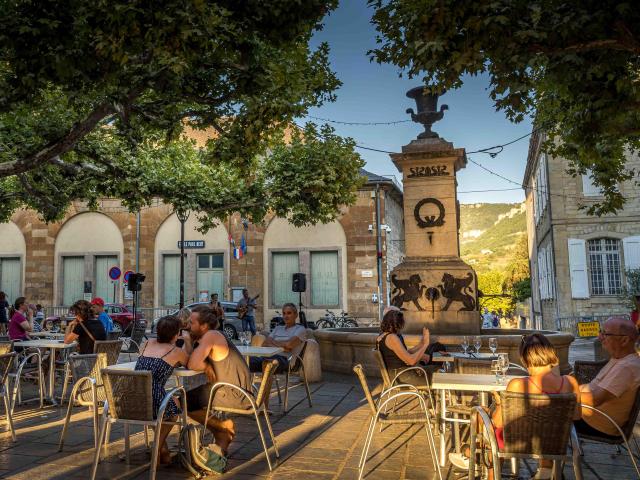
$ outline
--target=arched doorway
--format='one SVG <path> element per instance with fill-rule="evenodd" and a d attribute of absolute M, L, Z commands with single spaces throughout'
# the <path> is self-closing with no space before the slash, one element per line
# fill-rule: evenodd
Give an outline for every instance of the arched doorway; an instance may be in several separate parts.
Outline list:
<path fill-rule="evenodd" d="M 7 300 L 11 303 L 18 297 L 24 294 L 24 262 L 26 251 L 26 243 L 23 235 L 16 223 L 10 222 L 0 224 L 0 291 L 4 291 L 7 296 Z"/>
<path fill-rule="evenodd" d="M 193 211 L 185 224 L 185 242 L 189 242 L 185 248 L 185 304 L 195 302 L 214 293 L 218 293 L 221 300 L 228 298 L 229 258 L 229 243 L 227 229 L 221 224 L 203 234 L 196 229 L 201 227 Z M 155 241 L 155 256 L 154 260 L 155 282 L 154 302 L 157 307 L 172 307 L 179 304 L 180 252 L 179 246 L 180 236 L 180 223 L 176 215 L 172 214 L 166 218 L 157 231 Z"/>
<path fill-rule="evenodd" d="M 123 241 L 121 232 L 113 220 L 104 214 L 95 212 L 88 212 L 76 215 L 67 220 L 56 237 L 55 250 L 55 301 L 60 305 L 68 306 L 77 300 L 86 297 L 101 297 L 108 302 L 118 302 L 121 298 L 120 282 L 111 282 L 108 276 L 109 269 L 113 266 L 121 267 L 123 255 Z"/>

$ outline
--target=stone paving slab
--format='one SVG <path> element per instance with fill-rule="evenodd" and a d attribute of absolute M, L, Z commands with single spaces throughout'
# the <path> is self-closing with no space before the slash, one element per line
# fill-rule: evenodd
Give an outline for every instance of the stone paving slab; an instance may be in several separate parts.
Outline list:
<path fill-rule="evenodd" d="M 298 385 L 290 390 L 290 413 L 282 415 L 275 392 L 271 397 L 272 421 L 281 455 L 273 472 L 269 472 L 253 419 L 238 418 L 236 440 L 230 448 L 229 469 L 225 475 L 210 478 L 249 480 L 268 479 L 281 480 L 306 478 L 322 480 L 357 479 L 359 460 L 370 417 L 370 412 L 355 377 L 340 375 L 326 374 L 323 382 L 312 385 L 313 408 L 308 407 L 303 388 Z M 15 419 L 18 441 L 13 443 L 2 425 L 0 436 L 0 478 L 32 480 L 49 479 L 90 479 L 90 469 L 94 454 L 91 416 L 85 407 L 75 408 L 71 427 L 62 454 L 56 450 L 66 409 L 49 407 L 40 411 L 33 406 L 17 407 Z M 435 478 L 434 468 L 423 427 L 392 426 L 376 432 L 365 470 L 365 479 L 414 480 Z M 113 429 L 108 455 L 99 466 L 98 479 L 148 479 L 148 470 L 134 472 L 150 460 L 140 429 L 132 428 L 131 447 L 132 466 L 127 467 L 121 457 L 124 451 L 123 428 L 116 425 Z M 627 453 L 615 457 L 615 447 L 585 443 L 583 469 L 585 480 L 627 479 L 636 478 Z M 178 464 L 158 469 L 157 478 L 163 480 L 181 480 L 191 478 Z M 443 478 L 454 480 L 467 477 L 465 472 L 458 472 L 449 465 L 442 470 Z M 535 462 L 522 464 L 520 478 L 530 478 L 535 471 Z M 574 479 L 571 466 L 567 465 L 564 471 L 566 480 Z M 170 445 L 176 445 L 175 431 L 170 438 Z M 370 378 L 370 386 L 374 386 L 378 381 Z M 270 449 L 271 458 L 275 461 L 274 452 Z"/>

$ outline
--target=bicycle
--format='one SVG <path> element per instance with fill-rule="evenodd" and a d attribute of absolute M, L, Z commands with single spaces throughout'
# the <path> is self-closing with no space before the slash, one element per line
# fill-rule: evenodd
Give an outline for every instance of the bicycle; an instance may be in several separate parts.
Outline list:
<path fill-rule="evenodd" d="M 351 316 L 350 317 L 346 311 L 342 311 L 340 315 L 337 315 L 333 312 L 327 309 L 326 312 L 325 317 L 317 322 L 318 329 L 325 328 L 353 328 L 359 326 L 355 318 Z"/>

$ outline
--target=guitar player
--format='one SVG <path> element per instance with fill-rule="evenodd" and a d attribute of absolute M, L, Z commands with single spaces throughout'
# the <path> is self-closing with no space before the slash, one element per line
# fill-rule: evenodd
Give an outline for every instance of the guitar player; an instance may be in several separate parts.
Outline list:
<path fill-rule="evenodd" d="M 250 299 L 248 290 L 245 288 L 242 292 L 243 298 L 239 300 L 237 304 L 238 316 L 242 321 L 242 330 L 245 331 L 250 330 L 252 335 L 256 334 L 255 316 L 256 300 L 260 295 L 257 295 Z"/>

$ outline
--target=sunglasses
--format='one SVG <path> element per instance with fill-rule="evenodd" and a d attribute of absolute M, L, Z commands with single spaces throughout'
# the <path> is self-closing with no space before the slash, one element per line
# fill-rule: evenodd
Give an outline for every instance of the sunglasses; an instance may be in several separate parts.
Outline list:
<path fill-rule="evenodd" d="M 617 334 L 604 332 L 600 332 L 599 335 L 599 336 L 604 337 L 614 337 L 618 336 L 621 337 L 625 337 L 628 335 L 624 334 Z"/>

